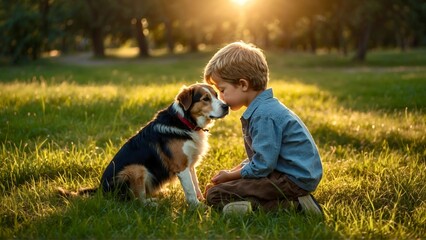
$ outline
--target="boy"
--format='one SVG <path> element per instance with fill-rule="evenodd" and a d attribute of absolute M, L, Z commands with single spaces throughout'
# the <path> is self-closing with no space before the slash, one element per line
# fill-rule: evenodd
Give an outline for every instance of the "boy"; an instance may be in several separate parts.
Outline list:
<path fill-rule="evenodd" d="M 321 208 L 310 193 L 316 189 L 322 176 L 322 166 L 318 150 L 310 133 L 298 116 L 273 97 L 272 89 L 267 89 L 267 84 L 269 80 L 269 71 L 265 56 L 261 50 L 253 45 L 242 42 L 234 42 L 224 47 L 217 52 L 208 63 L 204 71 L 204 80 L 208 83 L 213 85 L 220 91 L 220 97 L 233 110 L 238 110 L 243 106 L 247 108 L 241 118 L 245 147 L 248 158 L 240 164 L 230 170 L 221 170 L 211 179 L 212 183 L 206 190 L 206 196 L 207 204 L 217 207 L 223 207 L 223 212 L 246 212 L 251 211 L 252 207 L 272 211 L 280 206 L 288 207 L 294 204 L 299 205 L 302 210 L 322 214 Z"/>

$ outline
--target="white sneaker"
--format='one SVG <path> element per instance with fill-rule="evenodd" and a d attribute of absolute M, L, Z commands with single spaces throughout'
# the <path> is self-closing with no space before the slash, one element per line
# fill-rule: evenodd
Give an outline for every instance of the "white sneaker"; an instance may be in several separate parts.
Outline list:
<path fill-rule="evenodd" d="M 309 195 L 298 197 L 298 200 L 301 207 L 304 212 L 309 212 L 320 215 L 324 215 L 323 214 L 321 207 L 315 199 L 310 193 Z"/>
<path fill-rule="evenodd" d="M 250 202 L 248 201 L 238 201 L 236 202 L 232 202 L 225 205 L 223 209 L 223 213 L 226 214 L 246 214 L 252 212 L 252 207 Z"/>

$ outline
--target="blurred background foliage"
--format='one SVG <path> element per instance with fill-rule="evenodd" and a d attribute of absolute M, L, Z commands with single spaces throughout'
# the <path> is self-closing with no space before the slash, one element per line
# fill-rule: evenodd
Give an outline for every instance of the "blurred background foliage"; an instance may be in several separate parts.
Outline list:
<path fill-rule="evenodd" d="M 315 53 L 322 51 L 335 51 L 362 62 L 370 48 L 399 48 L 403 51 L 408 48 L 424 47 L 426 43 L 426 2 L 422 0 L 244 0 L 115 0 L 0 0 L 0 63 L 16 63 L 37 59 L 47 52 L 52 55 L 72 53 L 79 51 L 92 51 L 94 57 L 106 57 L 105 48 L 132 47 L 137 48 L 139 57 L 151 57 L 156 49 L 165 49 L 168 54 L 199 51 L 228 42 L 240 40 L 251 42 L 265 49 L 279 49 L 305 51 Z"/>

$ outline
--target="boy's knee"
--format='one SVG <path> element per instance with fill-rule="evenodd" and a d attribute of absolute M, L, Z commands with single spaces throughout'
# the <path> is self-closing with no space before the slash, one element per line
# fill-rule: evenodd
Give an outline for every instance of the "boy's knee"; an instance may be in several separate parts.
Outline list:
<path fill-rule="evenodd" d="M 217 187 L 213 186 L 211 187 L 206 190 L 205 197 L 207 204 L 212 205 L 214 205 L 215 200 L 214 202 L 215 197 L 217 190 L 216 192 L 216 188 Z"/>
<path fill-rule="evenodd" d="M 224 199 L 226 199 L 220 185 L 216 185 L 206 190 L 206 194 L 205 199 L 206 197 L 206 203 L 211 206 L 216 207 L 223 207 L 224 203 Z"/>

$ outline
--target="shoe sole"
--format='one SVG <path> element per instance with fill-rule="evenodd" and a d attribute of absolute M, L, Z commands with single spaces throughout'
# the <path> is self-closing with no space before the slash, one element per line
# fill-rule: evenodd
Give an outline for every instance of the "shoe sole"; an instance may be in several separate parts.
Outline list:
<path fill-rule="evenodd" d="M 223 213 L 226 214 L 246 214 L 252 212 L 252 207 L 250 202 L 246 201 L 237 201 L 239 202 L 234 202 L 226 204 L 223 209 Z"/>

